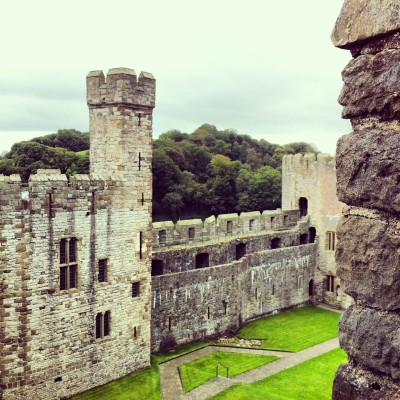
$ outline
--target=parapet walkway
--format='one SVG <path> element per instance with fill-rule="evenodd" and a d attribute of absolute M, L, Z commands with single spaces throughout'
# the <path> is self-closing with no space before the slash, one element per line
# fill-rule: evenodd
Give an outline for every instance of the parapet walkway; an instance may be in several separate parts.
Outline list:
<path fill-rule="evenodd" d="M 159 365 L 161 389 L 163 400 L 207 400 L 231 386 L 241 382 L 246 383 L 253 383 L 301 363 L 330 351 L 339 347 L 339 342 L 338 338 L 332 339 L 299 352 L 295 353 L 284 352 L 259 349 L 251 349 L 234 347 L 216 346 L 208 346 L 188 354 L 176 358 Z M 186 394 L 183 390 L 178 368 L 181 365 L 205 356 L 217 351 L 256 354 L 272 355 L 280 357 L 280 359 L 229 379 L 221 377 L 217 377 Z"/>

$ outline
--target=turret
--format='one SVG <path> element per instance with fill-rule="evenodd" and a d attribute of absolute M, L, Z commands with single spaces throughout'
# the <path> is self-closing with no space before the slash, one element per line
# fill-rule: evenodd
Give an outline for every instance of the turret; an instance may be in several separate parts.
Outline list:
<path fill-rule="evenodd" d="M 138 79 L 134 70 L 126 68 L 115 68 L 109 70 L 106 79 L 102 71 L 91 71 L 87 76 L 87 100 L 90 116 L 90 155 L 91 173 L 95 172 L 107 176 L 118 174 L 123 179 L 132 183 L 146 179 L 146 184 L 151 177 L 152 117 L 152 111 L 155 105 L 155 80 L 152 74 L 142 71 Z"/>

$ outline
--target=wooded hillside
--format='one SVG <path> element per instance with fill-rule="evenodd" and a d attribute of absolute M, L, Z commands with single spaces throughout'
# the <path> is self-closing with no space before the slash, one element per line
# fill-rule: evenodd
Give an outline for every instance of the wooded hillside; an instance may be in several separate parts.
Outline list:
<path fill-rule="evenodd" d="M 312 145 L 302 142 L 291 143 L 283 146 L 272 144 L 263 139 L 257 140 L 229 129 L 220 131 L 213 125 L 205 124 L 189 134 L 174 130 L 162 134 L 154 142 L 153 165 L 153 208 L 154 220 L 196 216 L 200 217 L 215 214 L 280 208 L 281 188 L 281 161 L 284 154 L 315 152 L 316 150 Z M 18 172 L 26 181 L 30 174 L 41 168 L 58 168 L 62 172 L 70 175 L 89 172 L 89 158 L 87 150 L 89 149 L 89 135 L 72 129 L 63 129 L 53 134 L 14 144 L 10 152 L 0 158 L 0 173 L 7 175 Z"/>

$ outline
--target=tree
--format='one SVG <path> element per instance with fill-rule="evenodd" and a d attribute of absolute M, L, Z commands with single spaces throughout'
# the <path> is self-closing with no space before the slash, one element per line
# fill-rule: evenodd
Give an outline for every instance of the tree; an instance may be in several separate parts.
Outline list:
<path fill-rule="evenodd" d="M 242 211 L 249 211 L 256 210 L 260 211 L 274 209 L 280 207 L 281 199 L 281 181 L 282 177 L 280 171 L 277 170 L 269 166 L 264 166 L 253 173 L 250 179 L 249 177 L 247 190 L 245 190 L 239 200 L 239 206 Z"/>

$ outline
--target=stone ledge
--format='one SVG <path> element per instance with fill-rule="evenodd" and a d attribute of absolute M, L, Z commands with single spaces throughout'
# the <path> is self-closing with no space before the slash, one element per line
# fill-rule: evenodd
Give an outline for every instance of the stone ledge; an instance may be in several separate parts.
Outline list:
<path fill-rule="evenodd" d="M 344 4 L 335 26 L 331 37 L 333 44 L 337 47 L 346 48 L 350 48 L 353 44 L 398 30 L 400 30 L 400 2 L 397 0 L 345 0 Z"/>

